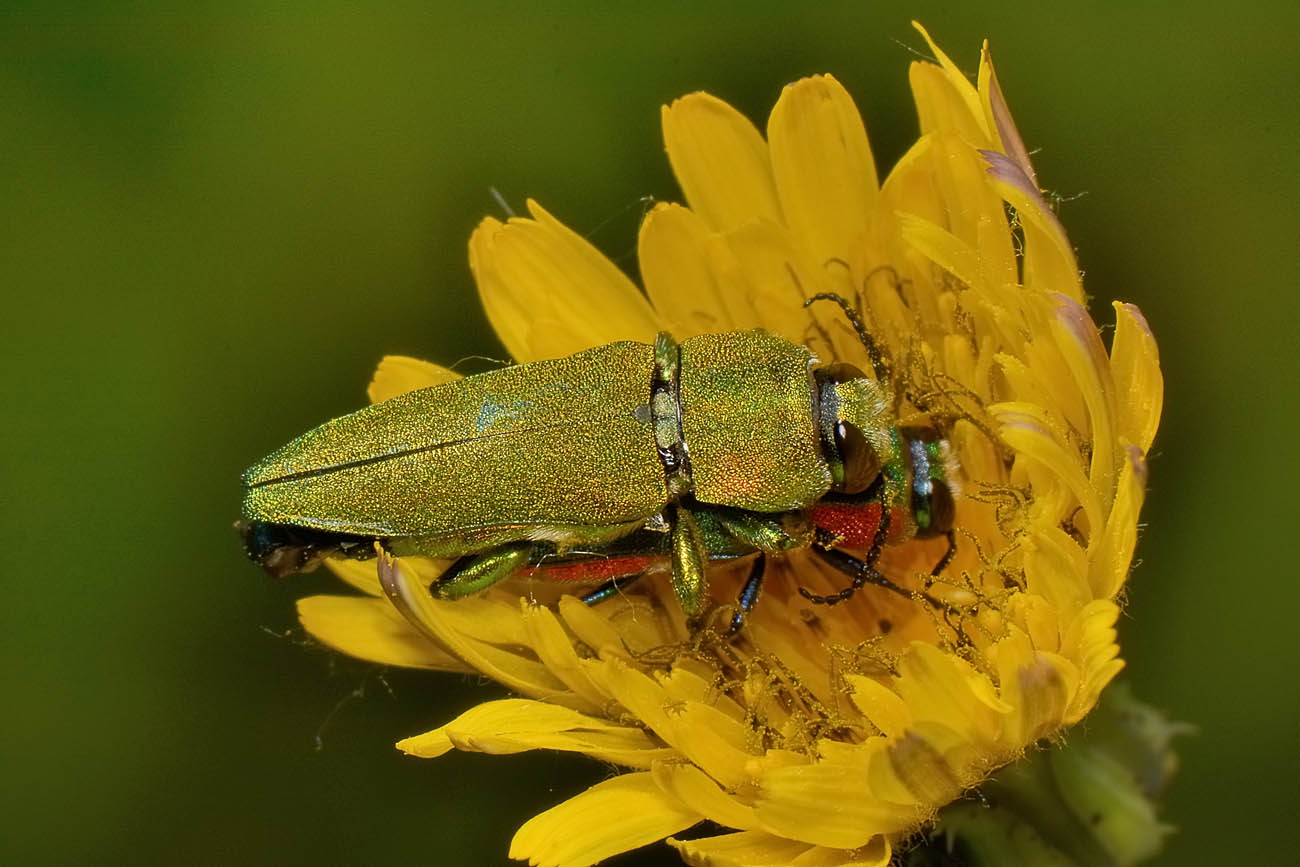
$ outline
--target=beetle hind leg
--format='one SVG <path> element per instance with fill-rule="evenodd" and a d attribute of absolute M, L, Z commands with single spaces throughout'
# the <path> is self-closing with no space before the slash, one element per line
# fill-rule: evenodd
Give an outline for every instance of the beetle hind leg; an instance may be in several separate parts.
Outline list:
<path fill-rule="evenodd" d="M 530 541 L 506 545 L 483 553 L 461 557 L 431 585 L 430 592 L 436 599 L 457 600 L 478 593 L 518 573 L 528 564 L 529 556 L 533 546 Z"/>

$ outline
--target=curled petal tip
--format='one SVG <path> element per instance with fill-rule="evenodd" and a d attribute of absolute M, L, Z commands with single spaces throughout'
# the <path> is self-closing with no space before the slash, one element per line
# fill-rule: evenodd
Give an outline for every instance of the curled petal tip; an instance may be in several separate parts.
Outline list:
<path fill-rule="evenodd" d="M 988 171 L 991 176 L 1014 186 L 1029 195 L 1041 200 L 1041 192 L 1022 166 L 1010 157 L 998 151 L 990 149 L 980 149 L 979 152 L 989 165 Z M 1047 207 L 1044 200 L 1043 205 Z"/>

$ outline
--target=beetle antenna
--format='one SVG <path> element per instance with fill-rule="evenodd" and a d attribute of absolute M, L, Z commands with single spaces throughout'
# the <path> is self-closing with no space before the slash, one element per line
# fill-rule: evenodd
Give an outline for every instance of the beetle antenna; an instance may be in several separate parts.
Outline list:
<path fill-rule="evenodd" d="M 835 293 L 818 293 L 805 300 L 804 306 L 809 307 L 815 302 L 824 300 L 836 303 L 841 309 L 852 326 L 860 341 L 865 347 L 877 380 L 884 385 L 888 380 L 888 366 L 878 345 L 868 331 L 858 313 L 847 299 Z"/>

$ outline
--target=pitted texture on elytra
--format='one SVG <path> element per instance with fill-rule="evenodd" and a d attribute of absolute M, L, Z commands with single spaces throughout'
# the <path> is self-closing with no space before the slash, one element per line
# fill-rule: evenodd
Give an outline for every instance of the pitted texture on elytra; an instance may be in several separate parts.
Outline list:
<path fill-rule="evenodd" d="M 351 533 L 432 538 L 452 534 L 469 539 L 501 536 L 482 530 L 517 526 L 514 538 L 525 538 L 541 527 L 634 523 L 660 511 L 666 501 L 665 481 L 650 425 L 634 414 L 647 401 L 654 363 L 651 345 L 623 341 L 554 360 L 505 368 L 403 395 L 324 424 L 262 460 L 246 473 L 245 518 Z"/>
<path fill-rule="evenodd" d="M 695 494 L 700 501 L 765 512 L 782 511 L 804 507 L 826 493 L 832 484 L 830 469 L 821 454 L 819 435 L 814 419 L 811 351 L 768 332 L 757 330 L 695 337 L 682 342 L 681 404 L 686 445 L 692 461 Z"/>

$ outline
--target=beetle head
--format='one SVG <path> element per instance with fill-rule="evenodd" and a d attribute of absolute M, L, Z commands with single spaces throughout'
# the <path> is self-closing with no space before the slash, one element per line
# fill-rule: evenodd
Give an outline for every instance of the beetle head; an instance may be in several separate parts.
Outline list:
<path fill-rule="evenodd" d="M 374 538 L 322 531 L 304 527 L 260 521 L 238 521 L 234 527 L 243 540 L 248 557 L 274 577 L 284 577 L 291 574 L 313 571 L 328 556 L 344 556 L 356 559 L 367 559 L 373 556 Z"/>
<path fill-rule="evenodd" d="M 827 461 L 831 468 L 835 491 L 853 495 L 866 490 L 880 475 L 883 467 L 897 459 L 898 445 L 892 431 L 889 400 L 885 391 L 853 365 L 838 363 L 816 370 L 821 435 Z"/>

